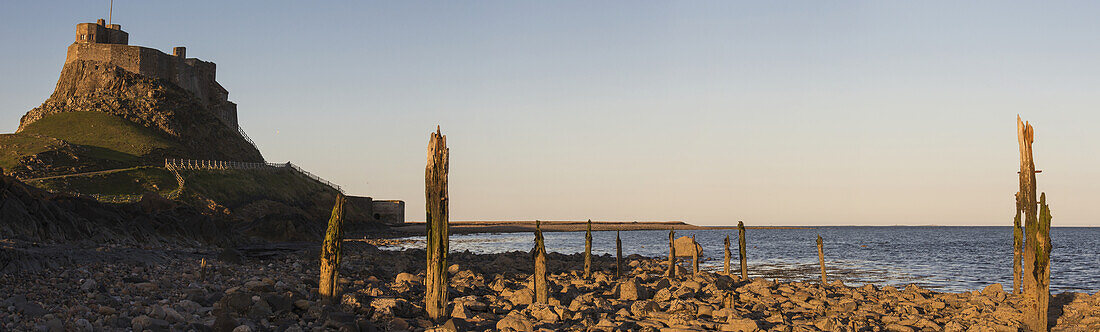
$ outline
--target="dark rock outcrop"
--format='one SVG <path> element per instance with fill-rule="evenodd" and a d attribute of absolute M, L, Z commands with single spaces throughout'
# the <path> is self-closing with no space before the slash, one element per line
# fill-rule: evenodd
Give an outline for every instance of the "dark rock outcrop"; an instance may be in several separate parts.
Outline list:
<path fill-rule="evenodd" d="M 140 202 L 126 205 L 104 204 L 89 198 L 51 193 L 26 185 L 13 177 L 0 175 L 0 238 L 46 243 L 110 243 L 144 245 L 171 244 L 203 244 L 226 245 L 237 241 L 228 225 L 185 205 L 177 205 L 150 194 Z"/>

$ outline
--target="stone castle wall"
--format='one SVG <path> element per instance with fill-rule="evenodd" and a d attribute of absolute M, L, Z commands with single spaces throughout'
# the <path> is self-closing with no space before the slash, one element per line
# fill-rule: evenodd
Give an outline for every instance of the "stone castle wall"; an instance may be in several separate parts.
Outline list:
<path fill-rule="evenodd" d="M 100 23 L 83 23 L 78 25 L 75 42 L 69 46 L 65 64 L 82 60 L 100 62 L 120 67 L 128 71 L 150 77 L 167 80 L 194 94 L 196 98 L 229 126 L 234 129 L 238 128 L 236 104 L 228 101 L 228 91 L 216 81 L 216 64 L 193 58 L 186 58 L 184 48 L 177 48 L 178 55 L 169 55 L 155 49 L 131 45 L 127 45 L 128 35 L 116 25 L 105 26 Z"/>

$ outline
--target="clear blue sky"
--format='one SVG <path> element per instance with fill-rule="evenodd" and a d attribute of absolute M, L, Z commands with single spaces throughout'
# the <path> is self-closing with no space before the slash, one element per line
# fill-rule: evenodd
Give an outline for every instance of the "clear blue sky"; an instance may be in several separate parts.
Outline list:
<path fill-rule="evenodd" d="M 685 2 L 459 2 L 153 1 L 117 0 L 113 20 L 130 33 L 130 43 L 166 50 L 187 45 L 189 56 L 218 63 L 218 79 L 239 106 L 240 122 L 270 161 L 291 161 L 342 185 L 352 194 L 406 200 L 409 219 L 423 220 L 423 171 L 429 132 L 441 124 L 451 149 L 451 207 L 453 220 L 508 219 L 682 220 L 698 224 L 801 225 L 1010 225 L 1018 166 L 1015 119 L 1018 113 L 1035 125 L 1039 188 L 1048 193 L 1057 226 L 1100 225 L 1100 26 L 1096 2 L 843 2 L 839 1 Z M 0 4 L 0 38 L 0 131 L 12 132 L 22 114 L 44 101 L 52 91 L 77 24 L 106 16 L 108 0 L 96 1 L 6 1 Z"/>

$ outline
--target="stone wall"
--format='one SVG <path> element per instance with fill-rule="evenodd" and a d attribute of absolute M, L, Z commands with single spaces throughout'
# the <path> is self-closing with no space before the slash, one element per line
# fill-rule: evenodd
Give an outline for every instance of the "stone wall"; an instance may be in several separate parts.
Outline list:
<path fill-rule="evenodd" d="M 154 78 L 167 80 L 192 93 L 201 104 L 211 110 L 220 119 L 233 129 L 238 129 L 236 104 L 228 101 L 228 91 L 216 81 L 216 64 L 193 58 L 188 58 L 166 54 L 158 50 L 139 46 L 126 45 L 128 36 L 113 33 L 125 34 L 122 30 L 110 29 L 98 24 L 84 23 L 78 25 L 76 42 L 69 46 L 65 64 L 77 61 L 94 61 L 114 65 L 131 72 Z M 82 36 L 89 36 L 87 41 L 82 40 Z"/>
<path fill-rule="evenodd" d="M 372 205 L 373 209 L 373 215 L 375 219 L 387 225 L 400 225 L 405 222 L 405 218 L 404 214 L 405 206 L 404 202 L 399 200 L 374 200 Z"/>
<path fill-rule="evenodd" d="M 346 196 L 345 209 L 345 221 L 349 223 L 372 223 L 377 221 L 374 218 L 373 201 L 371 197 L 355 196 Z"/>

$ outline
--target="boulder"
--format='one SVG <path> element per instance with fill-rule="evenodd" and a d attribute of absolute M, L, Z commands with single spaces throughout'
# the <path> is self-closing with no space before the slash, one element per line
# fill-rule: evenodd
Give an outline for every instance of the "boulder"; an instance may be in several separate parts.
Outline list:
<path fill-rule="evenodd" d="M 512 330 L 513 331 L 533 331 L 534 326 L 531 322 L 524 318 L 516 316 L 508 316 L 497 322 L 496 326 L 497 330 L 504 331 Z"/>
<path fill-rule="evenodd" d="M 636 279 L 631 278 L 620 282 L 618 286 L 619 290 L 619 300 L 641 300 L 648 299 L 649 295 L 647 289 L 639 284 Z"/>
<path fill-rule="evenodd" d="M 693 251 L 697 252 L 699 257 L 703 257 L 703 252 L 701 246 L 695 241 L 691 237 L 683 236 L 684 237 L 677 238 L 674 243 L 675 244 L 676 252 L 677 257 L 691 257 Z"/>
<path fill-rule="evenodd" d="M 731 319 L 725 324 L 721 326 L 721 331 L 746 332 L 752 332 L 760 329 L 755 320 L 747 318 L 742 318 L 740 319 Z"/>
<path fill-rule="evenodd" d="M 509 300 L 513 305 L 530 304 L 534 302 L 535 296 L 534 290 L 528 288 L 524 288 L 517 291 L 513 292 L 509 299 Z"/>

